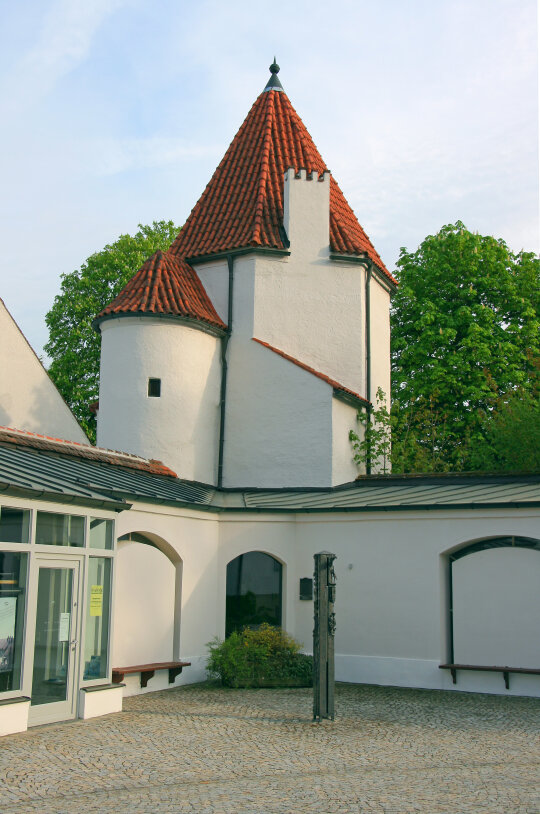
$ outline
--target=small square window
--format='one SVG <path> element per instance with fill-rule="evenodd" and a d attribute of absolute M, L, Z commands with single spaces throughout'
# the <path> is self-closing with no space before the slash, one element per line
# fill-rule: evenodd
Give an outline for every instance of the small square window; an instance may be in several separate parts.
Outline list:
<path fill-rule="evenodd" d="M 148 397 L 160 397 L 161 393 L 161 379 L 157 378 L 148 378 Z"/>

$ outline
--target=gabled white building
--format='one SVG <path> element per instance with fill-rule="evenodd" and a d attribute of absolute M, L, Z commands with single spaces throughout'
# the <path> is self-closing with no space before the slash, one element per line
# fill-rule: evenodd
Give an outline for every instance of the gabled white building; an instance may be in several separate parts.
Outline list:
<path fill-rule="evenodd" d="M 87 444 L 89 441 L 45 370 L 41 362 L 21 331 L 2 300 L 0 298 L 0 426 L 11 427 Z"/>
<path fill-rule="evenodd" d="M 0 428 L 0 734 L 22 731 L 29 725 L 120 710 L 123 696 L 205 679 L 206 643 L 246 624 L 275 623 L 311 647 L 313 605 L 307 588 L 317 550 L 335 551 L 337 584 L 336 678 L 346 681 L 540 696 L 540 475 L 357 476 L 348 437 L 358 410 L 367 410 L 378 387 L 389 393 L 389 300 L 395 281 L 365 234 L 279 83 L 275 63 L 270 78 L 170 250 L 154 254 L 95 320 L 102 337 L 98 448 L 82 443 L 72 417 L 50 407 L 46 373 L 31 369 L 27 347 L 14 340 L 0 358 L 2 381 L 20 368 L 28 381 L 0 390 L 0 413 L 21 427 Z M 189 661 L 183 673 L 159 665 Z M 43 422 L 30 426 L 34 414 Z"/>

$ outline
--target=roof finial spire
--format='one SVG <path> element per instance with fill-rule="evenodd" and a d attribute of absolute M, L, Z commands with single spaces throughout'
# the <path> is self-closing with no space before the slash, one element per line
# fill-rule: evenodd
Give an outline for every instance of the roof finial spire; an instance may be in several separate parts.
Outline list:
<path fill-rule="evenodd" d="M 265 91 L 275 90 L 278 91 L 284 91 L 280 81 L 277 76 L 280 68 L 276 61 L 276 57 L 274 55 L 274 60 L 269 68 L 271 76 L 264 90 Z"/>

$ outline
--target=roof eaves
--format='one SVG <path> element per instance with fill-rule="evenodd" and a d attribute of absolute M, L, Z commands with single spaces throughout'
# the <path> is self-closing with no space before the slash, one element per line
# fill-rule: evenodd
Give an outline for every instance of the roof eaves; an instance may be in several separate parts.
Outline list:
<path fill-rule="evenodd" d="M 73 504 L 106 510 L 119 512 L 130 509 L 132 504 L 123 499 L 106 499 L 98 492 L 95 497 L 77 495 L 62 491 L 57 492 L 29 486 L 25 487 L 1 480 L 0 483 L 0 491 L 9 495 L 26 498 L 36 499 L 50 502 L 66 504 Z"/>
<path fill-rule="evenodd" d="M 230 256 L 234 257 L 251 254 L 259 254 L 268 256 L 283 257 L 290 256 L 291 252 L 287 249 L 266 247 L 262 246 L 244 246 L 206 254 L 201 254 L 186 258 L 186 262 L 191 265 L 202 264 L 214 260 L 225 259 Z"/>
<path fill-rule="evenodd" d="M 124 311 L 120 312 L 110 313 L 96 317 L 92 323 L 92 327 L 98 332 L 100 332 L 100 326 L 103 322 L 115 319 L 130 318 L 150 318 L 182 324 L 215 336 L 222 337 L 226 332 L 226 327 L 224 323 L 222 327 L 209 321 L 193 316 L 186 316 L 159 312 L 139 311 Z"/>
<path fill-rule="evenodd" d="M 373 404 L 363 397 L 347 389 L 343 388 L 333 387 L 333 396 L 337 399 L 351 406 L 358 408 L 369 410 Z"/>
<path fill-rule="evenodd" d="M 387 269 L 382 268 L 365 253 L 361 254 L 347 254 L 342 252 L 330 251 L 330 260 L 347 263 L 361 265 L 365 267 L 370 263 L 377 277 L 384 283 L 390 287 L 394 292 L 400 284 L 397 280 Z"/>

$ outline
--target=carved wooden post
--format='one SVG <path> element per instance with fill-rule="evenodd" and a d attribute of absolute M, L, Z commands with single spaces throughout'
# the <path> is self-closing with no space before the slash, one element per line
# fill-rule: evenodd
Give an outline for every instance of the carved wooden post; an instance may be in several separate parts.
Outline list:
<path fill-rule="evenodd" d="M 313 687 L 314 691 L 313 710 L 313 719 L 319 721 L 324 718 L 334 719 L 334 651 L 335 617 L 334 608 L 336 585 L 335 571 L 333 565 L 336 555 L 332 553 L 323 551 L 314 555 L 315 564 L 314 575 L 314 629 L 313 636 L 314 676 Z"/>

